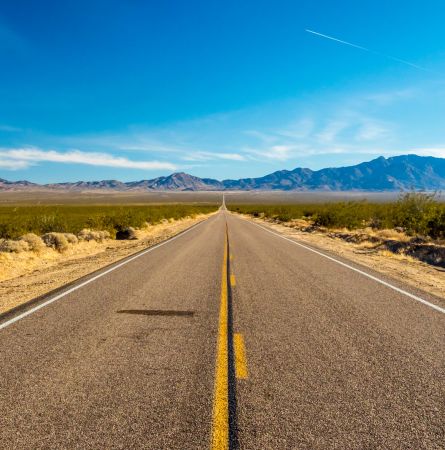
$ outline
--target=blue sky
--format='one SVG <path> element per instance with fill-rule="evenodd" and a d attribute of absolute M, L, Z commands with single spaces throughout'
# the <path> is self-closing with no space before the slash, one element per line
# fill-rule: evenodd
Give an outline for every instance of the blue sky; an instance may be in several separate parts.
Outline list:
<path fill-rule="evenodd" d="M 259 176 L 277 170 L 302 166 L 314 169 L 352 164 L 382 155 L 387 156 L 410 153 L 445 157 L 445 9 L 442 1 L 407 2 L 403 1 L 236 1 L 142 1 L 38 1 L 0 1 L 0 178 L 49 182 L 102 179 L 138 180 L 181 171 L 218 179 Z"/>

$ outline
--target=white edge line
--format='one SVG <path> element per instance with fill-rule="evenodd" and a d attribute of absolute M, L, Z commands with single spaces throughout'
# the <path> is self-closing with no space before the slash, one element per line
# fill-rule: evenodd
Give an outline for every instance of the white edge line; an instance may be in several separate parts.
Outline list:
<path fill-rule="evenodd" d="M 303 244 L 268 229 L 256 223 L 246 219 L 242 219 L 272 234 L 303 248 L 321 256 L 334 262 L 358 273 L 381 284 L 410 298 L 426 305 L 444 314 L 445 314 L 445 308 L 443 308 L 406 291 L 395 286 L 368 273 L 354 267 Z"/>
<path fill-rule="evenodd" d="M 117 264 L 95 276 L 59 294 L 28 310 L 0 324 L 0 330 L 5 328 L 27 316 L 28 316 L 54 302 L 75 291 L 113 271 L 146 254 L 162 246 L 171 242 L 184 235 L 193 229 L 207 221 L 209 219 L 205 219 L 167 240 L 153 246 L 122 262 Z"/>

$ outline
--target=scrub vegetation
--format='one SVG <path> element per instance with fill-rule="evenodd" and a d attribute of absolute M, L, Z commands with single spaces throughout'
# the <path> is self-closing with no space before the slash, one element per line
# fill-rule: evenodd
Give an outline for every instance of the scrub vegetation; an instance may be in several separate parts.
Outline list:
<path fill-rule="evenodd" d="M 232 204 L 226 205 L 230 210 L 241 213 L 273 220 L 280 222 L 289 222 L 301 219 L 305 220 L 313 226 L 334 229 L 345 228 L 349 230 L 368 228 L 379 230 L 397 229 L 411 236 L 422 236 L 434 239 L 445 239 L 445 203 L 438 201 L 436 194 L 407 193 L 400 196 L 397 201 L 386 203 L 372 203 L 365 201 L 359 201 L 304 204 L 284 205 L 250 205 Z"/>
<path fill-rule="evenodd" d="M 30 233 L 44 237 L 45 241 L 56 247 L 65 245 L 65 241 L 69 241 L 74 239 L 87 240 L 92 236 L 96 240 L 96 233 L 100 238 L 104 237 L 99 232 L 106 233 L 106 237 L 115 238 L 117 233 L 130 228 L 142 228 L 148 225 L 154 225 L 166 220 L 172 219 L 176 220 L 200 214 L 206 214 L 214 211 L 219 207 L 215 205 L 167 204 L 162 205 L 74 205 L 52 206 L 48 205 L 40 206 L 0 206 L 0 239 L 17 239 Z M 28 236 L 28 240 L 32 239 Z"/>

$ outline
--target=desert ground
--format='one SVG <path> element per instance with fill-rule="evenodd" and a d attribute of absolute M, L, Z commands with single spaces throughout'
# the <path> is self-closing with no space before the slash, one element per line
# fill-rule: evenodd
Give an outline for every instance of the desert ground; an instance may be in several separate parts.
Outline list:
<path fill-rule="evenodd" d="M 83 192 L 69 191 L 65 192 L 45 190 L 41 191 L 0 191 L 0 205 L 41 204 L 153 204 L 186 202 L 184 203 L 221 203 L 224 194 L 227 203 L 266 204 L 283 204 L 362 200 L 366 199 L 370 201 L 380 202 L 395 201 L 401 193 L 397 192 L 313 192 L 257 191 L 232 191 L 218 192 L 214 191 L 200 192 L 131 192 L 93 191 Z"/>
<path fill-rule="evenodd" d="M 164 240 L 209 217 L 203 214 L 193 218 L 189 217 L 178 220 L 165 220 L 161 223 L 138 230 L 138 239 L 133 241 L 117 241 L 113 239 L 83 242 L 70 246 L 62 252 L 49 248 L 35 252 L 11 253 L 0 252 L 0 291 L 1 295 L 0 312 L 4 312 L 73 281 L 111 263 Z M 18 210 L 33 205 L 51 206 L 102 205 L 116 206 L 125 205 L 152 205 L 173 204 L 220 205 L 224 196 L 226 204 L 264 205 L 313 204 L 330 202 L 366 200 L 373 202 L 392 202 L 398 198 L 399 193 L 281 192 L 139 192 L 126 193 L 106 192 L 64 192 L 44 191 L 22 192 L 0 192 L 0 208 L 17 206 Z M 284 223 L 243 215 L 250 220 L 262 222 L 286 235 L 291 235 L 303 241 L 366 266 L 442 298 L 445 287 L 443 276 L 444 268 L 432 265 L 409 256 L 390 251 L 372 242 L 373 238 L 363 239 L 358 243 L 353 239 L 340 239 L 341 229 L 337 234 L 319 230 L 306 232 L 308 223 L 299 221 Z M 391 233 L 399 239 L 399 233 Z"/>

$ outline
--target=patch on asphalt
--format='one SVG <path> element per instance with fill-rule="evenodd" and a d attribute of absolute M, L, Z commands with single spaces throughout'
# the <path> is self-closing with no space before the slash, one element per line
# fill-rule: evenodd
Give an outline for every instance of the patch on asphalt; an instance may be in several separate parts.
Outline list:
<path fill-rule="evenodd" d="M 116 313 L 125 314 L 145 315 L 150 316 L 183 316 L 190 317 L 194 315 L 194 311 L 190 311 L 184 310 L 186 311 L 170 310 L 148 310 L 143 309 L 139 310 L 120 310 Z"/>

